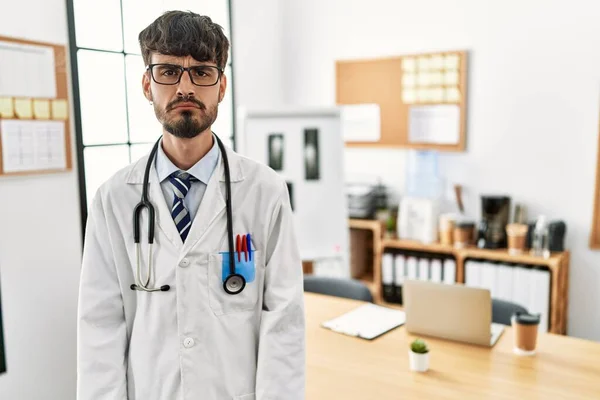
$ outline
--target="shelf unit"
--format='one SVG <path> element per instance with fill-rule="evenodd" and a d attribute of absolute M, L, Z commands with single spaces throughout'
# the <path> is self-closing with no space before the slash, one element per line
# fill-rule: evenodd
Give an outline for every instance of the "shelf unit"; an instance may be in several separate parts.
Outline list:
<path fill-rule="evenodd" d="M 350 229 L 364 229 L 372 232 L 373 260 L 372 271 L 367 269 L 364 275 L 356 278 L 368 284 L 373 293 L 374 298 L 377 303 L 384 304 L 381 293 L 381 261 L 383 253 L 388 249 L 414 251 L 426 253 L 452 255 L 456 261 L 456 283 L 465 283 L 465 259 L 478 259 L 516 264 L 542 266 L 548 268 L 551 276 L 550 299 L 550 322 L 549 331 L 558 334 L 566 334 L 568 300 L 568 286 L 570 255 L 568 251 L 553 254 L 547 259 L 526 254 L 518 255 L 510 255 L 506 249 L 494 250 L 472 247 L 460 249 L 449 246 L 442 245 L 438 243 L 426 244 L 420 242 L 390 238 L 383 238 L 383 231 L 381 223 L 377 221 L 371 221 L 350 219 Z"/>
<path fill-rule="evenodd" d="M 373 220 L 349 219 L 350 234 L 353 235 L 353 230 L 358 230 L 367 231 L 369 240 L 362 246 L 370 256 L 368 259 L 373 260 L 366 265 L 363 273 L 357 276 L 353 272 L 352 278 L 360 280 L 368 286 L 371 291 L 376 303 L 382 303 L 381 286 L 381 264 L 383 247 L 382 245 L 384 228 L 382 222 Z M 355 261 L 351 259 L 351 264 Z M 351 241 L 355 240 L 352 236 Z M 351 253 L 351 258 L 354 257 Z"/>

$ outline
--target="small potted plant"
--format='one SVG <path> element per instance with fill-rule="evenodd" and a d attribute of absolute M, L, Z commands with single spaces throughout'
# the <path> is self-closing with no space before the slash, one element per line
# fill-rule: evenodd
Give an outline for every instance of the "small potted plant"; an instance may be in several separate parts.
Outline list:
<path fill-rule="evenodd" d="M 423 372 L 427 371 L 429 368 L 429 350 L 426 343 L 420 339 L 416 339 L 410 344 L 409 357 L 410 365 L 410 369 L 414 371 Z"/>

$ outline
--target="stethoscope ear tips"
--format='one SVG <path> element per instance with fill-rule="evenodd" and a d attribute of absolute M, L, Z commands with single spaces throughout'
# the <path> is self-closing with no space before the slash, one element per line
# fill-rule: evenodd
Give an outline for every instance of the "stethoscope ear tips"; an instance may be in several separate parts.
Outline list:
<path fill-rule="evenodd" d="M 170 290 L 170 286 L 168 285 L 165 285 L 161 286 L 160 290 L 162 291 L 166 291 Z"/>
<path fill-rule="evenodd" d="M 131 290 L 135 290 L 137 289 L 137 285 L 135 284 L 131 284 L 130 287 Z"/>

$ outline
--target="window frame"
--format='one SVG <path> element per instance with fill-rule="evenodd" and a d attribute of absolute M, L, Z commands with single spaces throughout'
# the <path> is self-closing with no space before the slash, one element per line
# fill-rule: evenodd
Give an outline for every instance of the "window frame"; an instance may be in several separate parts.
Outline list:
<path fill-rule="evenodd" d="M 129 120 L 127 89 L 127 73 L 126 64 L 128 55 L 138 55 L 125 50 L 125 40 L 123 36 L 123 50 L 116 51 L 77 46 L 76 39 L 76 30 L 74 6 L 74 0 L 66 0 L 71 74 L 72 94 L 74 113 L 73 117 L 77 162 L 77 167 L 80 203 L 80 208 L 82 235 L 82 244 L 84 239 L 88 213 L 87 203 L 88 197 L 86 186 L 84 149 L 88 147 L 104 147 L 122 145 L 127 145 L 131 155 L 131 146 L 144 143 L 131 143 Z M 85 50 L 123 55 L 124 65 L 123 70 L 125 82 L 125 103 L 127 119 L 127 141 L 123 143 L 113 143 L 85 145 L 83 141 L 81 106 L 78 60 L 77 56 L 79 50 Z M 231 125 L 232 131 L 229 139 L 234 150 L 236 149 L 236 110 L 234 74 L 233 45 L 233 31 L 232 0 L 226 0 L 228 8 L 230 50 L 229 54 L 228 63 L 231 73 L 228 77 L 228 88 L 231 92 Z M 120 4 L 121 16 L 121 28 L 124 36 L 124 23 L 123 4 L 122 0 Z"/>

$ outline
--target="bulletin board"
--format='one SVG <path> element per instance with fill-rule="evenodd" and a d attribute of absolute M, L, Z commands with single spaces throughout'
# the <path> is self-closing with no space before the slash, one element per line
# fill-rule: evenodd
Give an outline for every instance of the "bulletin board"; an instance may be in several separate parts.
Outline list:
<path fill-rule="evenodd" d="M 597 161 L 596 174 L 596 180 L 594 194 L 594 202 L 593 200 L 594 208 L 592 225 L 592 229 L 590 237 L 590 248 L 600 250 L 600 122 L 599 122 L 598 145 Z"/>
<path fill-rule="evenodd" d="M 375 140 L 345 142 L 348 147 L 393 147 L 417 149 L 432 149 L 444 151 L 464 151 L 466 142 L 467 91 L 467 51 L 449 51 L 444 52 L 413 54 L 409 55 L 365 60 L 344 60 L 336 62 L 336 101 L 338 105 L 377 104 L 380 110 L 380 136 Z"/>
<path fill-rule="evenodd" d="M 0 176 L 41 174 L 67 171 L 72 169 L 72 162 L 67 69 L 67 50 L 65 46 L 18 39 L 0 36 Z"/>

